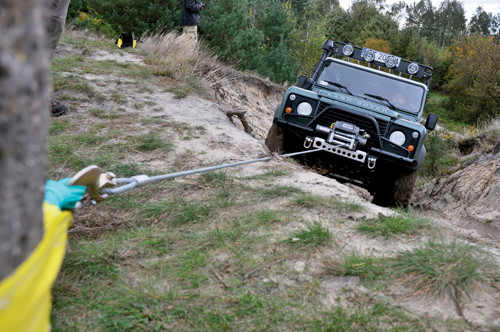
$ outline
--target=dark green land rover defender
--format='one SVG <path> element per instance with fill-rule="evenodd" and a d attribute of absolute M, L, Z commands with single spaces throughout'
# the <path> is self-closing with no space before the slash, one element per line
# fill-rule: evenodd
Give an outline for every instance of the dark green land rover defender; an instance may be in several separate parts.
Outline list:
<path fill-rule="evenodd" d="M 426 95 L 432 71 L 431 67 L 409 61 L 393 55 L 336 41 L 326 40 L 322 47 L 323 53 L 310 78 L 301 75 L 296 86 L 290 87 L 286 92 L 282 102 L 276 110 L 272 126 L 266 138 L 266 145 L 274 152 L 292 152 L 314 149 L 320 151 L 301 156 L 302 161 L 343 182 L 349 182 L 365 188 L 374 196 L 373 202 L 383 206 L 408 206 L 415 183 L 418 170 L 421 166 L 426 153 L 424 142 L 427 130 L 434 130 L 438 117 L 431 113 L 423 126 L 421 122 Z"/>

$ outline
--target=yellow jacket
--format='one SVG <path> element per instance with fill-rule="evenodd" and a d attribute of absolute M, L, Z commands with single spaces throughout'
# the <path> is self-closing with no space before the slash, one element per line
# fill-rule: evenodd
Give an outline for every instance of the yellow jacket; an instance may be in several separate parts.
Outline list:
<path fill-rule="evenodd" d="M 43 206 L 44 218 L 44 235 L 39 244 L 27 259 L 9 276 L 0 282 L 0 331 L 5 332 L 44 331 L 50 331 L 51 289 L 59 272 L 63 259 L 66 247 L 68 229 L 71 225 L 73 217 L 71 211 L 61 211 L 57 206 L 44 202 Z"/>

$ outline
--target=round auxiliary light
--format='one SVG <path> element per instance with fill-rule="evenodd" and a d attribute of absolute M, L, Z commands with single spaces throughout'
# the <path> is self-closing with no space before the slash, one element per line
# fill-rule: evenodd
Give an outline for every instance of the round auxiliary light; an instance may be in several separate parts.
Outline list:
<path fill-rule="evenodd" d="M 415 139 L 419 137 L 419 133 L 415 131 L 415 132 L 412 133 L 412 137 L 415 138 Z"/>
<path fill-rule="evenodd" d="M 297 108 L 297 112 L 298 114 L 307 116 L 311 114 L 312 112 L 312 108 L 311 104 L 310 104 L 306 102 L 303 102 L 299 104 Z"/>
<path fill-rule="evenodd" d="M 364 53 L 364 57 L 365 61 L 370 62 L 371 62 L 375 59 L 375 55 L 374 51 L 370 50 L 368 50 Z"/>
<path fill-rule="evenodd" d="M 352 55 L 354 51 L 353 46 L 349 44 L 345 44 L 347 45 L 344 45 L 342 50 L 343 54 L 344 55 L 348 57 Z"/>
<path fill-rule="evenodd" d="M 386 61 L 385 61 L 387 69 L 388 68 L 392 68 L 396 67 L 397 61 L 395 57 L 393 56 L 389 56 L 390 57 L 387 57 Z"/>
<path fill-rule="evenodd" d="M 418 73 L 419 69 L 419 65 L 417 63 L 413 62 L 409 64 L 407 70 L 408 74 L 413 75 L 417 73 Z"/>
<path fill-rule="evenodd" d="M 395 131 L 393 132 L 392 132 L 389 138 L 390 141 L 398 145 L 402 146 L 405 142 L 406 141 L 406 137 L 404 133 L 400 131 Z"/>
<path fill-rule="evenodd" d="M 296 99 L 296 95 L 292 94 L 289 96 L 289 98 L 292 102 L 293 101 Z"/>

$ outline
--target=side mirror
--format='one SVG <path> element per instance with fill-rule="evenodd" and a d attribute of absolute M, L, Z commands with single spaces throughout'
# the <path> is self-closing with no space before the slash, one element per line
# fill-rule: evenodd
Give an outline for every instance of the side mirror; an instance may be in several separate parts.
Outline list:
<path fill-rule="evenodd" d="M 301 77 L 300 75 L 297 83 L 297 86 L 301 88 L 305 85 L 307 81 L 307 77 L 303 75 Z"/>
<path fill-rule="evenodd" d="M 425 124 L 425 128 L 430 131 L 434 130 L 436 126 L 438 120 L 438 116 L 435 114 L 429 114 L 426 120 Z"/>
<path fill-rule="evenodd" d="M 312 85 L 312 83 L 308 77 L 304 76 L 300 76 L 298 80 L 297 85 L 300 89 L 301 88 L 309 90 Z"/>

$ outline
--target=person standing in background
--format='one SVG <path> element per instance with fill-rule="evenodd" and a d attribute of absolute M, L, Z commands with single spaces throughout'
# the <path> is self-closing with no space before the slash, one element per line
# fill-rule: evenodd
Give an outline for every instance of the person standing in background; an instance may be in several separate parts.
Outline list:
<path fill-rule="evenodd" d="M 64 29 L 70 0 L 46 0 L 46 7 L 51 15 L 46 25 L 47 37 L 47 43 L 48 41 L 50 59 L 52 60 L 60 38 Z M 68 109 L 66 105 L 52 98 L 50 102 L 52 116 L 60 116 L 65 114 Z"/>
<path fill-rule="evenodd" d="M 199 1 L 195 0 L 183 0 L 181 12 L 181 23 L 183 34 L 196 41 L 198 33 L 197 29 L 200 22 L 200 12 L 205 6 L 205 4 Z"/>

